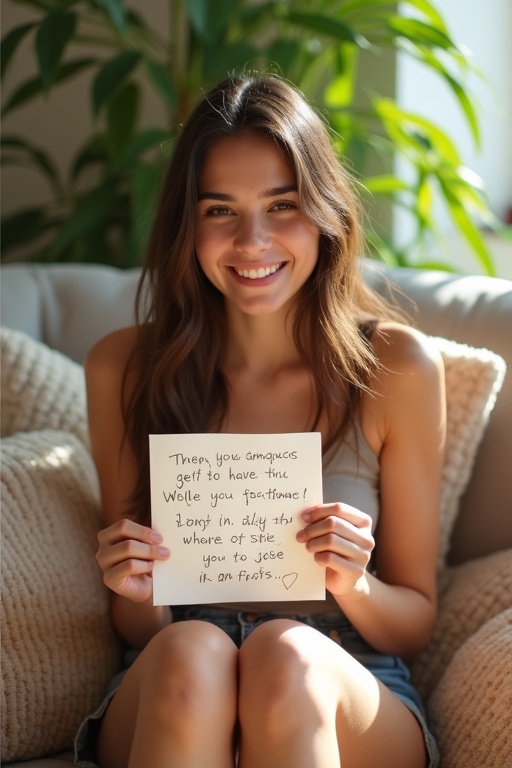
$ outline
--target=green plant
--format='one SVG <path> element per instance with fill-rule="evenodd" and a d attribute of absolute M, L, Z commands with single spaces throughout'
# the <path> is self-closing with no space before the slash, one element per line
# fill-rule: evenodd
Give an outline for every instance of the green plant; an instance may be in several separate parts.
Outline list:
<path fill-rule="evenodd" d="M 4 163 L 29 165 L 46 176 L 54 196 L 49 204 L 17 212 L 3 220 L 3 252 L 8 259 L 20 244 L 29 244 L 33 259 L 49 260 L 102 261 L 127 266 L 138 263 L 165 161 L 173 148 L 172 132 L 163 126 L 140 128 L 141 84 L 155 91 L 167 109 L 166 125 L 175 126 L 184 120 L 202 90 L 236 69 L 277 70 L 296 84 L 324 112 L 331 125 L 340 152 L 347 157 L 361 183 L 362 196 L 387 199 L 408 209 L 416 222 L 415 240 L 399 250 L 391 243 L 382 226 L 368 225 L 367 240 L 370 251 L 393 264 L 409 264 L 411 252 L 420 253 L 434 233 L 433 198 L 441 193 L 458 228 L 471 245 L 484 270 L 492 275 L 494 268 L 472 214 L 488 215 L 485 199 L 477 179 L 463 167 L 455 143 L 437 127 L 420 116 L 404 113 L 389 96 L 368 91 L 361 105 L 357 80 L 362 57 L 398 49 L 416 58 L 446 81 L 464 114 L 477 143 L 480 131 L 474 106 L 463 85 L 470 64 L 467 56 L 452 40 L 443 19 L 429 0 L 406 0 L 401 4 L 412 16 L 397 15 L 396 4 L 380 0 L 251 0 L 169 0 L 170 35 L 151 29 L 142 15 L 128 8 L 123 0 L 11 0 L 31 7 L 39 18 L 9 31 L 2 43 L 2 78 L 23 38 L 33 36 L 37 73 L 8 94 L 3 107 L 4 115 L 82 72 L 91 71 L 91 109 L 95 120 L 93 133 L 77 153 L 66 179 L 61 178 L 48 152 L 19 136 L 3 136 Z M 412 183 L 392 173 L 392 159 L 397 152 L 406 157 L 414 173 Z M 94 55 L 72 55 L 84 44 Z M 382 164 L 377 172 L 373 171 L 376 157 Z"/>

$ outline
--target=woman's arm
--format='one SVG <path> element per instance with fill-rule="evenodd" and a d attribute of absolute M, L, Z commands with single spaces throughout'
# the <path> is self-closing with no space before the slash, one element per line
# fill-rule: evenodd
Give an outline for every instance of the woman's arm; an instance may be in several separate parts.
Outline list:
<path fill-rule="evenodd" d="M 122 415 L 122 386 L 124 370 L 133 349 L 136 337 L 134 328 L 127 328 L 105 337 L 90 351 L 85 364 L 91 449 L 99 479 L 105 528 L 98 535 L 99 548 L 96 556 L 103 573 L 104 582 L 112 591 L 112 621 L 118 633 L 133 647 L 142 647 L 162 628 L 171 621 L 171 611 L 167 606 L 152 607 L 152 569 L 154 560 L 169 557 L 168 550 L 160 547 L 161 537 L 150 528 L 129 520 L 129 499 L 135 484 L 137 465 L 128 440 L 124 439 L 124 425 Z M 127 395 L 135 382 L 135 373 L 130 373 L 127 383 Z"/>
<path fill-rule="evenodd" d="M 445 425 L 444 377 L 441 357 L 421 334 L 396 324 L 387 324 L 376 332 L 373 340 L 381 366 L 373 384 L 374 396 L 365 396 L 361 417 L 363 431 L 380 460 L 380 515 L 375 537 L 376 575 L 369 574 L 366 569 L 373 544 L 368 516 L 343 504 L 323 505 L 312 510 L 307 531 L 308 549 L 313 552 L 318 563 L 326 567 L 326 584 L 343 611 L 366 640 L 376 649 L 405 656 L 417 653 L 428 642 L 436 617 L 436 569 L 438 548 L 440 479 L 444 452 Z"/>

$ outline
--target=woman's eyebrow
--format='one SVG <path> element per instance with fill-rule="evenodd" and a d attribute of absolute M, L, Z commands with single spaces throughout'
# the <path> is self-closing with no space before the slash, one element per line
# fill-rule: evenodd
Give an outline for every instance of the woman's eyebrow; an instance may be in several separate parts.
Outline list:
<path fill-rule="evenodd" d="M 228 202 L 232 202 L 236 199 L 231 195 L 224 193 L 212 191 L 206 191 L 198 195 L 198 200 L 200 201 L 205 199 L 209 199 Z"/>
<path fill-rule="evenodd" d="M 278 196 L 284 194 L 291 192 L 297 192 L 297 187 L 295 183 L 291 183 L 276 187 L 265 190 L 258 195 L 258 198 L 266 198 Z"/>
<path fill-rule="evenodd" d="M 258 194 L 258 199 L 264 199 L 274 197 L 291 192 L 297 192 L 297 187 L 295 183 L 291 183 L 267 189 Z M 235 202 L 235 197 L 229 194 L 215 191 L 206 191 L 199 194 L 198 199 L 200 201 L 207 199 L 225 202 Z"/>

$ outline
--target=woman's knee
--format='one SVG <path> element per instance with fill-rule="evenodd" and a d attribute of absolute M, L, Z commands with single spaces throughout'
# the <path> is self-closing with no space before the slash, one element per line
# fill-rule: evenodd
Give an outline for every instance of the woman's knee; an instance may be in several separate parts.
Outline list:
<path fill-rule="evenodd" d="M 285 619 L 277 619 L 265 623 L 256 629 L 243 644 L 239 656 L 239 715 L 242 728 L 246 722 L 268 731 L 278 726 L 282 734 L 297 727 L 299 711 L 303 710 L 308 717 L 314 717 L 318 712 L 321 690 L 314 682 L 314 677 L 318 678 L 318 632 L 305 625 Z"/>
<path fill-rule="evenodd" d="M 139 658 L 141 662 L 141 692 L 147 691 L 153 703 L 153 708 L 160 711 L 162 716 L 168 718 L 171 713 L 173 721 L 178 713 L 180 718 L 194 720 L 201 718 L 206 710 L 210 710 L 215 701 L 225 701 L 234 709 L 236 698 L 237 648 L 228 636 L 213 624 L 199 621 L 185 621 L 170 625 L 158 633 L 150 642 Z"/>

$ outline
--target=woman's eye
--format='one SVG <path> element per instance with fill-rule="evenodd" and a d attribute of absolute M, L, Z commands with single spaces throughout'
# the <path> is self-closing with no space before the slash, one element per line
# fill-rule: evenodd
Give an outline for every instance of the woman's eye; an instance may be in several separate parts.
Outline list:
<path fill-rule="evenodd" d="M 223 216 L 230 215 L 231 212 L 230 209 L 225 206 L 210 206 L 205 212 L 205 216 Z"/>
<path fill-rule="evenodd" d="M 297 205 L 295 202 L 287 200 L 279 200 L 272 206 L 271 210 L 281 211 L 292 210 L 297 209 Z"/>

